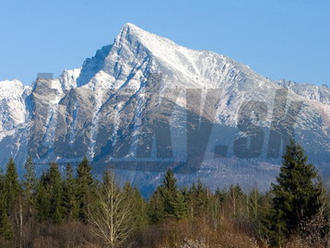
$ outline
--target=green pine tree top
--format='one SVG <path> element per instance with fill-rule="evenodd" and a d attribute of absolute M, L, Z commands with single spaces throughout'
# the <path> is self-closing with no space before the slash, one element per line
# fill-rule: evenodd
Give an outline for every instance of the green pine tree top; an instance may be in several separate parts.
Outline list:
<path fill-rule="evenodd" d="M 275 244 L 279 245 L 283 239 L 294 233 L 299 232 L 299 226 L 304 222 L 311 220 L 318 212 L 321 206 L 320 195 L 322 190 L 318 181 L 318 175 L 315 167 L 307 162 L 307 157 L 304 152 L 302 147 L 293 141 L 287 146 L 283 156 L 283 160 L 279 175 L 277 178 L 277 183 L 272 185 L 272 192 L 273 196 L 272 207 L 272 226 L 273 240 Z"/>

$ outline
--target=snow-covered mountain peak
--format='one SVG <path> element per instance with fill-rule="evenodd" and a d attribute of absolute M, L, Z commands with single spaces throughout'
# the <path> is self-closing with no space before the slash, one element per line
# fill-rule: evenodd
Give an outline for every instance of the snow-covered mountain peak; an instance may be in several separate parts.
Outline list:
<path fill-rule="evenodd" d="M 77 80 L 80 74 L 81 70 L 80 68 L 75 68 L 77 69 L 68 70 L 64 70 L 61 76 L 60 75 L 60 79 L 63 90 L 67 91 L 73 88 L 77 87 Z"/>
<path fill-rule="evenodd" d="M 137 40 L 142 43 L 148 48 L 153 50 L 152 48 L 156 46 L 163 46 L 167 45 L 169 47 L 175 47 L 179 46 L 172 41 L 166 38 L 157 35 L 147 31 L 133 24 L 129 23 L 126 23 L 121 29 L 119 33 L 115 39 L 115 43 L 116 45 L 120 45 L 120 43 L 132 43 L 132 41 L 136 41 Z"/>
<path fill-rule="evenodd" d="M 181 46 L 170 40 L 144 30 L 131 23 L 127 23 L 122 27 L 113 44 L 103 47 L 97 51 L 94 57 L 86 59 L 84 63 L 80 74 L 77 80 L 77 87 L 94 82 L 93 78 L 102 71 L 114 79 L 108 81 L 108 88 L 112 87 L 117 88 L 127 84 L 130 81 L 131 86 L 139 88 L 137 81 L 142 81 L 147 77 L 150 72 L 161 72 L 168 85 L 184 87 L 185 88 L 195 87 L 199 88 L 222 87 L 223 80 L 229 75 L 233 76 L 242 73 L 259 81 L 268 81 L 264 78 L 262 78 L 247 66 L 241 64 L 223 55 L 209 51 L 201 50 L 194 50 Z M 131 79 L 135 75 L 136 79 L 134 84 Z"/>
<path fill-rule="evenodd" d="M 31 91 L 32 90 L 31 86 L 28 86 L 24 85 L 21 81 L 17 80 L 6 80 L 4 81 L 0 81 L 0 101 L 6 99 L 22 99 L 20 98 L 24 95 L 28 95 Z"/>
<path fill-rule="evenodd" d="M 0 81 L 0 88 L 2 93 L 4 89 L 5 90 L 10 90 L 12 91 L 18 89 L 23 89 L 24 87 L 23 83 L 21 81 L 17 80 L 7 80 L 3 81 Z"/>
<path fill-rule="evenodd" d="M 127 23 L 122 28 L 115 40 L 112 50 L 117 49 L 115 56 L 110 52 L 108 56 L 108 60 L 112 60 L 123 54 L 122 50 L 126 50 L 125 55 L 125 59 L 129 58 L 133 60 L 139 57 L 145 59 L 146 53 L 155 64 L 152 68 L 158 67 L 157 71 L 160 67 L 160 71 L 169 71 L 173 74 L 178 76 L 171 79 L 165 78 L 169 84 L 172 80 L 176 86 L 187 87 L 208 88 L 215 87 L 215 88 L 223 86 L 222 82 L 226 77 L 241 74 L 249 75 L 248 77 L 253 78 L 257 81 L 261 81 L 271 83 L 270 81 L 254 72 L 250 67 L 239 63 L 232 59 L 221 54 L 205 50 L 195 50 L 187 48 L 177 44 L 171 40 L 149 32 L 142 29 L 131 23 Z"/>
<path fill-rule="evenodd" d="M 184 62 L 177 59 L 180 57 L 195 57 L 202 53 L 199 51 L 186 48 L 177 44 L 171 40 L 165 38 L 144 30 L 131 23 L 128 23 L 123 26 L 119 34 L 115 40 L 115 46 L 129 46 L 140 50 L 141 45 L 148 50 L 154 56 L 165 61 L 169 64 L 175 63 L 176 65 L 181 64 Z"/>
<path fill-rule="evenodd" d="M 6 80 L 7 81 L 0 81 L 0 140 L 6 135 L 6 131 L 8 131 L 25 122 L 26 120 L 25 98 L 31 90 L 31 86 L 25 86 L 21 81 L 15 80 L 10 81 Z"/>

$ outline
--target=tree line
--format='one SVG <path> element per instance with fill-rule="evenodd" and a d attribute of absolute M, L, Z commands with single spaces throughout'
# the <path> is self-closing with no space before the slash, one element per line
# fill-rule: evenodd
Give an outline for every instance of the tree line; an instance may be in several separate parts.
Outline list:
<path fill-rule="evenodd" d="M 179 187 L 172 169 L 167 170 L 162 182 L 148 199 L 143 198 L 138 189 L 129 183 L 121 187 L 117 184 L 114 173 L 106 169 L 101 180 L 94 179 L 91 166 L 86 158 L 74 168 L 68 163 L 62 173 L 57 163 L 52 163 L 40 176 L 36 176 L 36 169 L 31 157 L 25 162 L 25 175 L 19 180 L 13 158 L 8 163 L 5 170 L 0 175 L 0 247 L 111 247 L 203 247 L 201 243 L 208 245 L 207 247 L 283 247 L 292 242 L 299 242 L 307 247 L 327 247 L 329 228 L 329 220 L 328 195 L 314 166 L 308 162 L 302 147 L 292 141 L 286 148 L 278 177 L 268 192 L 260 192 L 257 188 L 245 193 L 239 185 L 231 185 L 226 189 L 218 189 L 213 192 L 199 180 L 188 187 Z"/>

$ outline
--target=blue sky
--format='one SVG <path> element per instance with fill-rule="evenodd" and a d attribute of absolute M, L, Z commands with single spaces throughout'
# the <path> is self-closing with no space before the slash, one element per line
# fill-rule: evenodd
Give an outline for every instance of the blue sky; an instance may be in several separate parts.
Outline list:
<path fill-rule="evenodd" d="M 38 72 L 52 72 L 59 75 L 63 69 L 79 68 L 86 57 L 93 56 L 97 49 L 104 45 L 111 43 L 124 23 L 131 22 L 149 31 L 169 38 L 189 48 L 211 50 L 231 57 L 242 63 L 247 64 L 260 74 L 275 79 L 289 79 L 300 82 L 308 82 L 318 84 L 325 83 L 330 85 L 330 0 L 243 0 L 195 1 L 179 0 L 152 1 L 66 0 L 43 1 L 39 0 L 0 0 L 0 80 L 18 79 L 29 85 L 34 80 Z"/>

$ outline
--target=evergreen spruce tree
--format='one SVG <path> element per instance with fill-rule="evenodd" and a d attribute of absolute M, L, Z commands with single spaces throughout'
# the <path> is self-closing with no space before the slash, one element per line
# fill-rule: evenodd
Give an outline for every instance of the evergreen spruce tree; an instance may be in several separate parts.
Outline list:
<path fill-rule="evenodd" d="M 24 178 L 23 183 L 25 194 L 30 195 L 32 195 L 34 190 L 37 182 L 37 179 L 35 171 L 35 166 L 33 162 L 32 157 L 29 157 L 26 162 L 24 166 L 25 170 Z"/>
<path fill-rule="evenodd" d="M 40 179 L 37 184 L 36 191 L 36 211 L 37 219 L 39 222 L 43 222 L 48 221 L 49 217 L 50 207 L 50 195 L 47 188 L 47 177 L 45 173 L 40 177 Z"/>
<path fill-rule="evenodd" d="M 172 170 L 170 169 L 168 169 L 165 175 L 163 182 L 163 188 L 172 193 L 176 192 L 177 190 L 176 179 Z"/>
<path fill-rule="evenodd" d="M 185 218 L 188 217 L 188 206 L 185 198 L 182 192 L 181 191 L 177 191 L 173 203 L 172 201 L 174 215 L 176 219 L 180 220 Z"/>
<path fill-rule="evenodd" d="M 19 184 L 18 177 L 15 164 L 12 158 L 8 162 L 5 175 L 1 176 L 0 200 L 0 235 L 5 239 L 9 240 L 13 238 L 13 221 L 15 214 L 15 207 L 17 206 L 18 200 L 21 190 L 21 188 Z"/>
<path fill-rule="evenodd" d="M 299 227 L 301 223 L 310 221 L 319 211 L 322 204 L 320 201 L 320 195 L 322 190 L 318 181 L 318 175 L 313 165 L 307 162 L 307 158 L 301 146 L 292 141 L 287 145 L 279 175 L 277 178 L 277 183 L 272 185 L 272 190 L 273 198 L 272 202 L 271 227 L 271 236 L 274 245 L 280 245 L 285 238 L 292 234 L 295 234 L 299 232 Z"/>
<path fill-rule="evenodd" d="M 182 192 L 182 194 L 184 198 L 187 208 L 187 217 L 191 217 L 193 216 L 192 203 L 192 198 L 190 193 L 190 189 L 189 189 L 186 187 L 184 187 L 181 192 Z"/>
<path fill-rule="evenodd" d="M 163 183 L 160 187 L 160 192 L 163 199 L 165 213 L 167 217 L 175 217 L 175 205 L 178 191 L 176 183 L 176 179 L 172 170 L 168 169 L 166 173 L 164 178 Z"/>
<path fill-rule="evenodd" d="M 65 178 L 63 184 L 63 196 L 64 200 L 63 200 L 65 212 L 66 217 L 70 219 L 78 219 L 79 215 L 79 210 L 78 203 L 76 198 L 77 194 L 76 189 L 76 183 L 75 179 L 73 175 L 73 170 L 71 164 L 68 163 L 66 166 L 65 173 Z"/>
<path fill-rule="evenodd" d="M 188 202 L 186 198 L 181 191 L 178 190 L 176 183 L 176 179 L 172 170 L 168 169 L 165 175 L 162 185 L 158 187 L 156 191 L 150 200 L 149 205 L 152 209 L 151 212 L 152 212 L 151 217 L 153 223 L 158 222 L 162 220 L 167 217 L 172 217 L 178 219 L 182 219 L 188 216 L 189 211 L 188 206 Z"/>
<path fill-rule="evenodd" d="M 11 222 L 5 210 L 0 206 L 0 237 L 4 239 L 5 240 L 12 240 L 14 235 L 13 234 L 13 230 Z"/>
<path fill-rule="evenodd" d="M 4 189 L 6 205 L 7 209 L 10 210 L 14 209 L 14 207 L 21 189 L 19 184 L 18 177 L 15 164 L 13 159 L 11 158 L 7 165 L 7 168 L 6 173 L 4 177 Z"/>
<path fill-rule="evenodd" d="M 58 166 L 56 163 L 51 163 L 49 170 L 47 174 L 48 185 L 48 190 L 50 198 L 50 206 L 49 211 L 50 209 L 49 215 L 50 219 L 55 223 L 61 223 L 63 218 L 64 213 L 63 204 L 63 197 L 62 178 Z"/>
<path fill-rule="evenodd" d="M 4 186 L 5 185 L 5 181 L 4 174 L 3 176 L 1 172 L 0 174 L 0 238 L 4 239 L 5 240 L 11 240 L 13 236 L 13 233 L 11 223 L 8 216 L 8 211 L 6 198 L 6 194 Z"/>
<path fill-rule="evenodd" d="M 85 156 L 83 160 L 78 166 L 77 171 L 76 187 L 77 185 L 77 196 L 76 194 L 79 211 L 78 215 L 80 220 L 85 221 L 87 221 L 88 203 L 89 200 L 88 197 L 89 192 L 91 192 L 91 188 L 93 183 L 93 179 L 91 173 L 91 168 L 89 164 L 88 160 Z"/>
<path fill-rule="evenodd" d="M 28 214 L 30 218 L 32 215 L 33 208 L 34 208 L 36 203 L 35 196 L 37 184 L 37 178 L 35 172 L 35 166 L 33 162 L 32 157 L 29 157 L 26 162 L 24 166 L 25 168 L 25 172 L 23 182 L 24 197 L 26 201 Z"/>
<path fill-rule="evenodd" d="M 148 210 L 147 212 L 151 223 L 156 224 L 154 223 L 158 223 L 164 220 L 166 216 L 164 199 L 161 192 L 162 189 L 159 186 L 155 191 L 150 198 L 148 202 Z"/>
<path fill-rule="evenodd" d="M 157 188 L 153 194 L 150 198 L 148 204 L 148 213 L 151 223 L 158 223 L 162 221 L 168 217 L 176 217 L 175 214 L 174 207 L 177 195 L 178 190 L 176 184 L 176 179 L 172 170 L 168 169 L 165 174 L 164 180 L 161 185 L 157 187 Z"/>
<path fill-rule="evenodd" d="M 135 188 L 132 187 L 130 183 L 126 183 L 123 189 L 123 192 L 128 201 L 130 201 L 134 207 L 132 209 L 132 223 L 134 231 L 140 231 L 144 229 L 148 224 L 149 222 L 147 212 L 147 205 L 145 201 L 142 197 L 138 189 L 134 187 Z"/>
<path fill-rule="evenodd" d="M 51 163 L 48 171 L 41 176 L 40 181 L 37 186 L 36 193 L 36 199 L 37 205 L 36 203 L 37 215 L 39 221 L 50 221 L 54 223 L 61 223 L 63 219 L 64 215 L 63 200 L 63 195 L 62 178 L 57 163 Z"/>
<path fill-rule="evenodd" d="M 208 190 L 206 186 L 202 184 L 203 183 L 199 180 L 198 179 L 197 185 L 194 183 L 191 188 L 189 194 L 190 192 L 191 204 L 192 204 L 193 216 L 198 217 L 200 217 L 207 213 L 208 209 Z"/>

